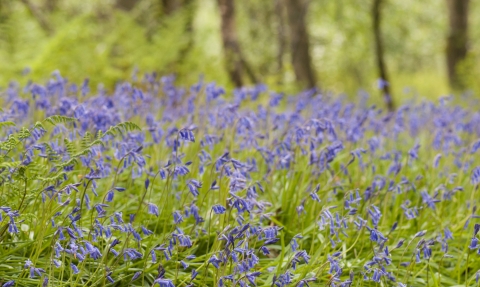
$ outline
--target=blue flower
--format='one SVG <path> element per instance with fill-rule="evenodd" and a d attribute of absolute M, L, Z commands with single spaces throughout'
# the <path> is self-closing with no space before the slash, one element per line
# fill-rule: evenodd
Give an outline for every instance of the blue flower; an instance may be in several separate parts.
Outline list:
<path fill-rule="evenodd" d="M 168 279 L 159 278 L 154 281 L 153 286 L 157 284 L 161 287 L 175 287 L 175 286 L 172 282 L 172 281 Z"/>
<path fill-rule="evenodd" d="M 158 217 L 159 215 L 159 211 L 158 207 L 154 204 L 152 203 L 148 203 L 148 213 L 151 214 L 152 214 Z"/>
<path fill-rule="evenodd" d="M 471 175 L 471 184 L 474 185 L 478 185 L 480 182 L 480 167 L 476 167 L 472 170 Z"/>
<path fill-rule="evenodd" d="M 78 274 L 80 272 L 76 265 L 72 263 L 70 263 L 70 266 L 72 270 L 73 274 Z"/>
<path fill-rule="evenodd" d="M 215 214 L 224 214 L 226 210 L 226 208 L 221 205 L 217 204 L 213 206 L 212 205 L 212 209 Z"/>

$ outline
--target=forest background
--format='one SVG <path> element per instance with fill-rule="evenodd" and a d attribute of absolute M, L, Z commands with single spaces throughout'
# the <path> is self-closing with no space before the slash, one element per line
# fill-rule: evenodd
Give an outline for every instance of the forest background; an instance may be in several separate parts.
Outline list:
<path fill-rule="evenodd" d="M 267 84 L 270 88 L 288 92 L 315 86 L 323 90 L 355 97 L 362 92 L 373 94 L 377 99 L 388 94 L 397 102 L 419 97 L 432 99 L 453 92 L 480 93 L 480 2 L 464 0 L 309 0 L 270 0 L 266 1 L 250 0 L 235 1 L 223 0 L 110 0 L 106 1 L 86 0 L 0 0 L 0 87 L 5 88 L 11 79 L 21 79 L 44 80 L 56 69 L 71 81 L 80 82 L 89 77 L 94 86 L 101 84 L 111 89 L 116 82 L 130 78 L 135 71 L 174 74 L 180 83 L 193 84 L 201 77 L 206 81 L 214 81 L 229 88 L 260 83 Z"/>

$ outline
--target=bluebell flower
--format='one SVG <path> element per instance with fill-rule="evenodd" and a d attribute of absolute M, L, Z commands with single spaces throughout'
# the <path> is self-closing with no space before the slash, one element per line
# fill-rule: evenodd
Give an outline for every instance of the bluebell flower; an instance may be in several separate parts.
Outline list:
<path fill-rule="evenodd" d="M 161 287 L 175 287 L 175 286 L 172 282 L 172 281 L 168 279 L 159 278 L 155 280 L 154 281 L 153 286 L 157 284 Z"/>
<path fill-rule="evenodd" d="M 70 263 L 70 266 L 72 270 L 73 274 L 78 274 L 80 272 L 76 265 L 72 263 Z"/>
<path fill-rule="evenodd" d="M 209 258 L 208 263 L 212 264 L 217 270 L 219 267 L 219 265 L 222 261 L 218 259 L 216 255 L 213 255 Z"/>
<path fill-rule="evenodd" d="M 280 228 L 276 226 L 272 226 L 274 227 L 268 227 L 263 229 L 263 233 L 264 233 L 266 239 L 275 239 L 277 237 L 278 233 L 278 231 L 282 228 Z"/>
<path fill-rule="evenodd" d="M 381 278 L 383 274 L 381 273 L 383 272 L 377 269 L 376 270 L 375 268 L 374 273 L 372 277 L 372 281 L 379 283 L 380 283 Z"/>
<path fill-rule="evenodd" d="M 137 271 L 132 278 L 131 281 L 132 282 L 139 278 L 142 273 L 142 271 Z"/>
<path fill-rule="evenodd" d="M 426 233 L 427 231 L 425 230 L 424 230 L 417 232 L 414 236 L 414 238 L 423 237 Z"/>
<path fill-rule="evenodd" d="M 433 163 L 433 167 L 436 168 L 439 166 L 439 163 L 442 156 L 442 154 L 437 154 L 434 158 Z"/>
<path fill-rule="evenodd" d="M 182 260 L 180 262 L 183 268 L 183 269 L 187 269 L 189 265 L 190 264 L 188 264 Z"/>
<path fill-rule="evenodd" d="M 473 154 L 480 149 L 480 140 L 478 140 L 472 144 L 471 147 L 470 153 Z"/>
<path fill-rule="evenodd" d="M 133 248 L 128 248 L 123 252 L 125 261 L 127 258 L 127 256 L 131 260 L 141 259 L 143 256 L 142 254 L 135 249 Z"/>
<path fill-rule="evenodd" d="M 478 246 L 479 240 L 475 237 L 474 236 L 471 240 L 469 247 L 469 249 L 476 249 Z"/>
<path fill-rule="evenodd" d="M 478 185 L 480 182 L 480 167 L 476 167 L 472 170 L 471 175 L 471 184 L 474 185 Z"/>
<path fill-rule="evenodd" d="M 105 202 L 106 201 L 107 202 L 112 202 L 114 197 L 114 192 L 115 191 L 112 190 L 108 191 L 106 198 Z"/>
<path fill-rule="evenodd" d="M 224 214 L 226 210 L 226 208 L 221 205 L 217 204 L 213 206 L 212 205 L 212 209 L 215 214 Z"/>
<path fill-rule="evenodd" d="M 202 187 L 202 184 L 199 182 L 195 180 L 190 180 L 187 184 L 188 187 L 191 193 L 196 197 L 199 195 L 199 191 L 198 189 Z"/>
<path fill-rule="evenodd" d="M 435 204 L 441 201 L 437 199 L 434 199 L 434 197 L 431 197 L 426 191 L 422 191 L 421 194 L 423 201 L 428 207 L 434 210 L 435 210 Z"/>
<path fill-rule="evenodd" d="M 474 232 L 473 236 L 476 236 L 480 230 L 480 224 L 476 223 L 474 226 Z"/>
<path fill-rule="evenodd" d="M 302 235 L 300 234 L 296 234 L 298 235 L 295 235 L 292 239 L 290 243 L 290 245 L 293 251 L 296 251 L 297 250 L 299 246 L 297 240 L 297 239 L 301 239 L 302 237 Z"/>
<path fill-rule="evenodd" d="M 152 214 L 158 217 L 159 215 L 159 211 L 158 207 L 154 204 L 152 203 L 148 203 L 148 213 L 151 214 Z"/>
<path fill-rule="evenodd" d="M 180 139 L 184 141 L 191 142 L 195 142 L 195 138 L 192 131 L 188 129 L 183 129 L 178 132 L 178 134 Z"/>
<path fill-rule="evenodd" d="M 191 275 L 191 279 L 190 280 L 192 281 L 197 277 L 198 273 L 195 268 L 194 270 L 193 268 Z"/>
<path fill-rule="evenodd" d="M 310 193 L 310 196 L 314 201 L 321 202 L 321 200 L 318 196 L 318 194 L 317 194 L 320 188 L 320 187 L 321 186 L 317 185 L 314 191 Z"/>
<path fill-rule="evenodd" d="M 414 159 L 418 159 L 418 153 L 420 146 L 418 143 L 409 151 L 409 154 L 410 158 Z"/>

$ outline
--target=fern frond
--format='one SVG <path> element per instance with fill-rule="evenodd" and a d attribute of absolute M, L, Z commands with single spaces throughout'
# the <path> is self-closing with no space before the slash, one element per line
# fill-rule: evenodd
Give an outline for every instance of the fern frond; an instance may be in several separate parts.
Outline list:
<path fill-rule="evenodd" d="M 54 115 L 45 119 L 44 121 L 49 123 L 53 125 L 70 123 L 76 121 L 76 119 L 72 117 L 68 117 L 59 115 Z"/>
<path fill-rule="evenodd" d="M 86 148 L 88 149 L 85 149 L 73 155 L 72 158 L 77 158 L 81 156 L 87 155 L 91 153 L 92 153 L 90 149 L 91 148 Z"/>
<path fill-rule="evenodd" d="M 57 182 L 59 180 L 63 179 L 66 174 L 65 172 L 60 172 L 60 173 L 51 177 L 38 177 L 39 180 L 46 182 Z"/>
<path fill-rule="evenodd" d="M 126 121 L 128 122 L 123 122 L 111 127 L 106 131 L 104 135 L 110 135 L 114 136 L 119 135 L 117 134 L 123 135 L 128 132 L 135 131 L 139 131 L 141 130 L 139 126 L 132 122 L 130 122 Z"/>
<path fill-rule="evenodd" d="M 9 151 L 11 150 L 20 142 L 18 138 L 14 135 L 9 135 L 8 139 L 0 144 L 0 149 L 2 150 Z"/>
<path fill-rule="evenodd" d="M 95 145 L 100 145 L 104 146 L 104 145 L 103 141 L 102 141 L 98 139 L 94 141 L 89 144 L 88 147 L 91 147 Z"/>
<path fill-rule="evenodd" d="M 63 168 L 65 167 L 74 165 L 78 163 L 78 162 L 77 158 L 72 158 L 68 160 L 69 161 L 64 162 L 57 166 L 59 168 Z"/>
<path fill-rule="evenodd" d="M 18 138 L 20 141 L 28 138 L 32 135 L 31 134 L 30 130 L 26 129 L 27 128 L 22 128 L 18 133 Z"/>
<path fill-rule="evenodd" d="M 0 122 L 0 128 L 7 127 L 16 126 L 14 122 L 10 121 L 2 121 L 4 122 Z"/>
<path fill-rule="evenodd" d="M 95 138 L 97 139 L 95 140 L 100 140 L 102 139 L 104 135 L 103 131 L 99 130 L 98 131 Z"/>
<path fill-rule="evenodd" d="M 5 161 L 1 163 L 0 164 L 0 168 L 16 168 L 21 165 L 22 162 L 21 161 L 17 161 L 9 162 Z"/>
<path fill-rule="evenodd" d="M 42 123 L 37 121 L 34 126 L 34 128 L 37 128 L 45 130 L 45 129 Z"/>
<path fill-rule="evenodd" d="M 76 153 L 76 150 L 73 143 L 67 139 L 65 137 L 64 142 L 66 149 L 67 154 L 71 157 L 72 155 Z"/>
<path fill-rule="evenodd" d="M 82 138 L 81 141 L 81 147 L 84 149 L 89 147 L 91 140 L 91 134 L 88 132 L 86 132 Z"/>

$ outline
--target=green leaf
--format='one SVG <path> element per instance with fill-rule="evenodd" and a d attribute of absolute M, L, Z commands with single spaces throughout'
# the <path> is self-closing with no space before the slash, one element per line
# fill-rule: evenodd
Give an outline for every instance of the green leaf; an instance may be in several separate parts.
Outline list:
<path fill-rule="evenodd" d="M 0 122 L 0 128 L 14 126 L 16 126 L 14 122 L 8 121 L 2 121 L 4 122 Z"/>
<path fill-rule="evenodd" d="M 44 120 L 45 121 L 55 126 L 55 125 L 60 124 L 64 124 L 74 122 L 76 121 L 76 119 L 72 117 L 69 117 L 57 115 L 54 115 L 49 117 Z"/>
<path fill-rule="evenodd" d="M 120 123 L 115 126 L 110 127 L 105 133 L 104 135 L 110 135 L 115 136 L 119 134 L 123 135 L 125 133 L 133 131 L 141 131 L 140 127 L 134 123 L 132 122 L 124 122 Z"/>

